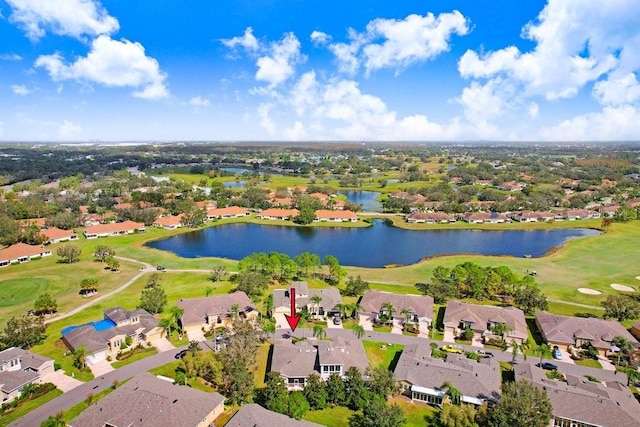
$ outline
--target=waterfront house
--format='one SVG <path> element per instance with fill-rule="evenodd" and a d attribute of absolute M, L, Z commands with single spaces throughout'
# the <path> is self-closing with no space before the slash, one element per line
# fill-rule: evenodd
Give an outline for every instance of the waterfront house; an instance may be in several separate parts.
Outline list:
<path fill-rule="evenodd" d="M 236 206 L 232 206 L 228 207 L 222 208 L 207 209 L 207 220 L 218 219 L 223 219 L 238 218 L 246 216 L 250 214 L 249 210 L 245 208 Z"/>
<path fill-rule="evenodd" d="M 354 212 L 347 210 L 317 210 L 315 213 L 316 217 L 315 221 L 324 222 L 326 221 L 331 222 L 357 222 L 359 216 Z"/>
<path fill-rule="evenodd" d="M 90 239 L 104 237 L 110 237 L 136 233 L 146 231 L 144 224 L 128 220 L 123 222 L 117 223 L 101 224 L 93 226 L 87 227 L 84 232 L 85 238 Z"/>
<path fill-rule="evenodd" d="M 422 212 L 416 211 L 406 216 L 406 221 L 409 223 L 421 223 L 434 224 L 455 223 L 456 221 L 454 216 L 443 212 Z"/>
<path fill-rule="evenodd" d="M 169 230 L 173 230 L 179 228 L 183 226 L 182 221 L 184 214 L 175 215 L 163 216 L 157 218 L 152 225 L 155 227 L 163 228 Z"/>
<path fill-rule="evenodd" d="M 261 219 L 272 220 L 288 220 L 297 217 L 300 213 L 298 209 L 291 209 L 273 208 L 263 210 L 259 213 L 258 213 L 257 217 Z"/>

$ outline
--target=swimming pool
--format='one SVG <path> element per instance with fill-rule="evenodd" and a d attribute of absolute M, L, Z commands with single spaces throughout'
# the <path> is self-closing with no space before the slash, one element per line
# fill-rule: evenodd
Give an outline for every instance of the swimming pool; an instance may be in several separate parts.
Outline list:
<path fill-rule="evenodd" d="M 63 335 L 73 330 L 82 326 L 89 325 L 93 326 L 95 330 L 99 332 L 105 330 L 115 327 L 116 325 L 114 322 L 108 319 L 104 319 L 99 321 L 91 322 L 81 325 L 73 325 L 66 327 L 61 331 Z"/>

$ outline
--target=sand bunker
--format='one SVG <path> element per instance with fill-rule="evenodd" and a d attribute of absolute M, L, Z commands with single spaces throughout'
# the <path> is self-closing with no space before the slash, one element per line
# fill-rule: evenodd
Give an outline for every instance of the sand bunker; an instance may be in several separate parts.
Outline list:
<path fill-rule="evenodd" d="M 638 280 L 640 280 L 640 276 L 638 276 L 634 277 Z"/>
<path fill-rule="evenodd" d="M 619 291 L 628 292 L 634 292 L 635 290 L 635 289 L 631 287 L 626 285 L 616 284 L 612 284 L 609 286 L 614 289 Z"/>
<path fill-rule="evenodd" d="M 585 294 L 592 295 L 600 295 L 602 292 L 599 291 L 594 289 L 586 288 L 577 288 L 578 292 Z"/>

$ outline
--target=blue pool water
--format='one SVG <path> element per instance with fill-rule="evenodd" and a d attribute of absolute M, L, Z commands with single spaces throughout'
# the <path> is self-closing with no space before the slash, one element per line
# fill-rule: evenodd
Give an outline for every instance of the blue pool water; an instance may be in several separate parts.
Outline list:
<path fill-rule="evenodd" d="M 99 332 L 108 329 L 115 327 L 116 325 L 114 322 L 108 319 L 103 319 L 103 320 L 87 323 L 86 325 L 90 325 L 94 327 L 95 330 Z M 63 329 L 62 332 L 63 335 L 79 327 L 84 325 L 72 325 Z"/>

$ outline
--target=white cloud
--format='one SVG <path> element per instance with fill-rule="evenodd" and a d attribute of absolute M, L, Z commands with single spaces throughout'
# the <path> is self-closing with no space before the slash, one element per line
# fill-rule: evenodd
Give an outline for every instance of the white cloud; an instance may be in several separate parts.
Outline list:
<path fill-rule="evenodd" d="M 538 117 L 539 111 L 539 107 L 537 103 L 533 102 L 532 101 L 529 105 L 527 113 L 529 117 L 534 119 Z"/>
<path fill-rule="evenodd" d="M 189 99 L 188 103 L 193 106 L 200 108 L 205 108 L 209 107 L 210 103 L 211 102 L 207 99 L 200 96 L 196 96 Z"/>
<path fill-rule="evenodd" d="M 64 120 L 62 124 L 59 125 L 58 129 L 58 133 L 61 138 L 70 138 L 78 135 L 82 132 L 82 128 L 78 125 L 77 125 L 70 121 Z"/>
<path fill-rule="evenodd" d="M 505 109 L 505 101 L 501 93 L 499 93 L 502 84 L 504 84 L 500 78 L 489 81 L 483 85 L 477 82 L 473 82 L 469 87 L 464 88 L 460 97 L 457 101 L 462 105 L 466 116 L 472 123 L 491 121 L 499 117 Z"/>
<path fill-rule="evenodd" d="M 311 33 L 310 38 L 310 40 L 316 45 L 323 45 L 327 43 L 331 40 L 331 36 L 325 33 L 320 31 L 315 30 Z"/>
<path fill-rule="evenodd" d="M 349 43 L 332 43 L 329 48 L 336 57 L 340 71 L 353 74 L 363 64 L 366 74 L 384 68 L 395 68 L 397 72 L 413 64 L 431 59 L 450 49 L 450 39 L 453 34 L 466 35 L 469 31 L 468 20 L 457 10 L 450 13 L 442 13 L 436 17 L 431 12 L 424 16 L 413 14 L 400 20 L 390 19 L 375 19 L 367 24 L 365 32 L 359 33 L 350 28 L 348 35 Z"/>
<path fill-rule="evenodd" d="M 293 75 L 295 71 L 293 66 L 297 63 L 304 61 L 305 57 L 300 54 L 300 43 L 293 33 L 287 33 L 280 42 L 275 42 L 270 45 L 268 54 L 257 59 L 256 64 L 258 68 L 255 76 L 256 80 L 268 82 L 271 87 L 275 86 L 286 80 Z"/>
<path fill-rule="evenodd" d="M 231 49 L 235 49 L 239 46 L 245 49 L 250 51 L 254 51 L 258 50 L 259 46 L 258 41 L 253 34 L 253 28 L 249 27 L 245 29 L 243 36 L 237 36 L 230 39 L 222 39 L 221 42 L 227 47 Z"/>
<path fill-rule="evenodd" d="M 131 94 L 136 97 L 147 99 L 159 99 L 168 97 L 168 91 L 165 85 L 166 75 L 160 71 L 159 64 L 154 58 L 146 56 L 144 47 L 139 43 L 126 40 L 116 41 L 107 36 L 100 36 L 92 42 L 91 50 L 86 57 L 81 57 L 69 65 L 65 64 L 60 54 L 56 54 L 40 56 L 35 62 L 35 66 L 45 68 L 53 79 L 57 81 L 73 79 L 91 83 L 97 83 L 112 87 L 132 87 L 137 89 Z"/>
<path fill-rule="evenodd" d="M 66 35 L 79 38 L 85 35 L 92 36 L 115 33 L 119 28 L 119 22 L 105 10 L 97 0 L 6 0 L 12 8 L 10 20 L 18 24 L 26 33 L 28 38 L 35 41 L 44 36 L 47 31 L 60 35 Z"/>
<path fill-rule="evenodd" d="M 574 97 L 581 88 L 622 65 L 633 68 L 640 65 L 638 55 L 629 55 L 629 52 L 637 52 L 638 18 L 640 14 L 640 3 L 634 0 L 613 0 L 605 2 L 595 2 L 587 0 L 550 0 L 536 19 L 523 28 L 522 36 L 536 44 L 530 52 L 521 52 L 515 45 L 484 54 L 469 50 L 459 60 L 459 71 L 464 78 L 489 78 L 500 76 L 521 85 L 525 96 L 541 95 L 550 100 Z"/>
<path fill-rule="evenodd" d="M 32 91 L 24 85 L 12 85 L 11 87 L 14 94 L 19 95 L 26 95 L 31 93 Z"/>
<path fill-rule="evenodd" d="M 13 53 L 9 54 L 4 54 L 0 55 L 0 60 L 7 61 L 20 61 L 23 59 L 20 55 Z"/>
<path fill-rule="evenodd" d="M 577 116 L 569 120 L 565 120 L 553 127 L 545 129 L 541 132 L 541 136 L 545 139 L 550 140 L 567 141 L 596 140 L 608 141 L 615 140 L 636 140 L 640 134 L 640 111 L 636 108 L 630 105 L 623 105 L 619 106 L 604 106 L 601 112 L 591 113 Z"/>
<path fill-rule="evenodd" d="M 257 112 L 260 119 L 260 126 L 264 128 L 269 136 L 274 136 L 276 133 L 276 125 L 274 121 L 270 115 L 270 111 L 274 106 L 273 104 L 265 103 L 261 103 L 258 107 Z"/>
<path fill-rule="evenodd" d="M 638 82 L 636 74 L 631 73 L 616 78 L 610 77 L 609 79 L 597 82 L 594 86 L 593 93 L 594 97 L 602 104 L 609 105 L 630 104 L 640 99 L 640 82 Z"/>
<path fill-rule="evenodd" d="M 286 140 L 293 141 L 298 141 L 305 140 L 308 136 L 304 126 L 301 121 L 296 121 L 292 127 L 284 129 L 283 135 Z"/>

